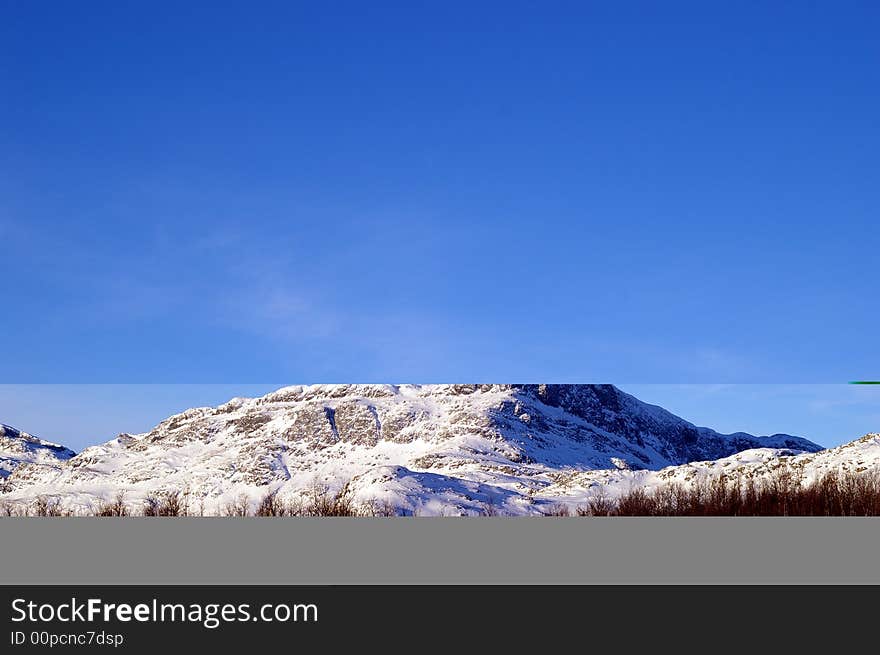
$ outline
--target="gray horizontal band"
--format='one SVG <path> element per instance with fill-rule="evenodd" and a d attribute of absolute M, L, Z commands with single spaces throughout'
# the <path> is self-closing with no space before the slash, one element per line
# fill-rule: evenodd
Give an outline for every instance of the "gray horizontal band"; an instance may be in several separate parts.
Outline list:
<path fill-rule="evenodd" d="M 879 519 L 837 518 L 611 518 L 339 519 L 317 518 L 279 519 L 0 518 L 0 581 L 5 584 L 575 584 L 880 584 L 880 567 L 875 566 L 880 530 Z"/>

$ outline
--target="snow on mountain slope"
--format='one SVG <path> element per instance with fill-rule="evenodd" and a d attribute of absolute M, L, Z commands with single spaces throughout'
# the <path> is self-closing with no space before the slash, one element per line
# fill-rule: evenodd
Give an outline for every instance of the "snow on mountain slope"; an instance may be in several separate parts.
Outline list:
<path fill-rule="evenodd" d="M 610 385 L 317 385 L 287 387 L 257 399 L 236 398 L 216 408 L 196 408 L 171 417 L 146 434 L 122 434 L 110 442 L 86 449 L 56 471 L 23 465 L 0 486 L 4 499 L 24 502 L 38 495 L 55 496 L 74 509 L 94 506 L 124 488 L 130 503 L 138 504 L 146 494 L 159 490 L 188 490 L 194 497 L 203 498 L 207 512 L 218 511 L 243 493 L 254 500 L 271 490 L 289 498 L 306 493 L 318 483 L 344 489 L 357 502 L 387 502 L 402 513 L 462 514 L 482 512 L 489 505 L 501 513 L 522 514 L 538 513 L 566 476 L 596 469 L 632 470 L 661 468 L 693 461 L 722 458 L 751 447 L 816 452 L 820 447 L 804 439 L 785 435 L 755 437 L 740 432 L 729 436 L 696 426 L 656 406 L 648 405 Z"/>
<path fill-rule="evenodd" d="M 38 467 L 45 467 L 56 468 L 64 461 L 74 456 L 74 452 L 62 446 L 42 440 L 4 424 L 0 424 L 0 479 L 8 477 L 16 468 L 25 463 Z"/>
<path fill-rule="evenodd" d="M 849 473 L 880 472 L 880 433 L 871 433 L 859 439 L 837 447 L 816 452 L 800 452 L 787 449 L 762 448 L 743 451 L 727 457 L 709 461 L 699 461 L 664 468 L 658 471 L 625 471 L 615 470 L 568 472 L 558 477 L 555 483 L 543 489 L 545 496 L 556 498 L 558 502 L 572 506 L 582 505 L 592 497 L 601 493 L 612 499 L 632 490 L 641 488 L 650 491 L 669 484 L 678 484 L 686 487 L 719 478 L 742 482 L 753 480 L 758 487 L 784 471 L 792 481 L 807 485 L 820 480 L 828 473 Z"/>

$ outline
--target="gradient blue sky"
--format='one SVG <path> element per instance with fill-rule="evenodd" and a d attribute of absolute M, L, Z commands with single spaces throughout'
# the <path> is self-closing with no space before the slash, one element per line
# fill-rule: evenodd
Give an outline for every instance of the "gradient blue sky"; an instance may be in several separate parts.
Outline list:
<path fill-rule="evenodd" d="M 880 165 L 880 6 L 870 2 L 780 3 L 633 2 L 463 3 L 186 3 L 186 7 L 114 2 L 44 4 L 2 1 L 0 28 L 0 287 L 4 312 L 0 336 L 0 381 L 9 383 L 158 382 L 217 383 L 519 380 L 638 383 L 827 383 L 880 376 L 876 269 Z"/>

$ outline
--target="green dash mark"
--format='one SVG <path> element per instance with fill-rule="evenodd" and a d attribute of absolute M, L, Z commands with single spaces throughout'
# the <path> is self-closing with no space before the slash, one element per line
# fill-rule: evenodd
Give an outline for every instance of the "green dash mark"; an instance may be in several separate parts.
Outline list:
<path fill-rule="evenodd" d="M 866 380 L 862 380 L 864 381 L 850 381 L 849 384 L 862 385 L 880 385 L 880 381 Z"/>

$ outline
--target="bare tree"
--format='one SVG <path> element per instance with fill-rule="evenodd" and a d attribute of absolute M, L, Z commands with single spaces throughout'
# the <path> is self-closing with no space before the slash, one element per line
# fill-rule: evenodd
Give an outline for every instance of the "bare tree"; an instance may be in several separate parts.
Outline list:
<path fill-rule="evenodd" d="M 129 516 L 130 512 L 125 502 L 125 492 L 120 490 L 115 496 L 112 501 L 102 503 L 95 512 L 95 516 L 112 517 L 122 517 Z"/>

